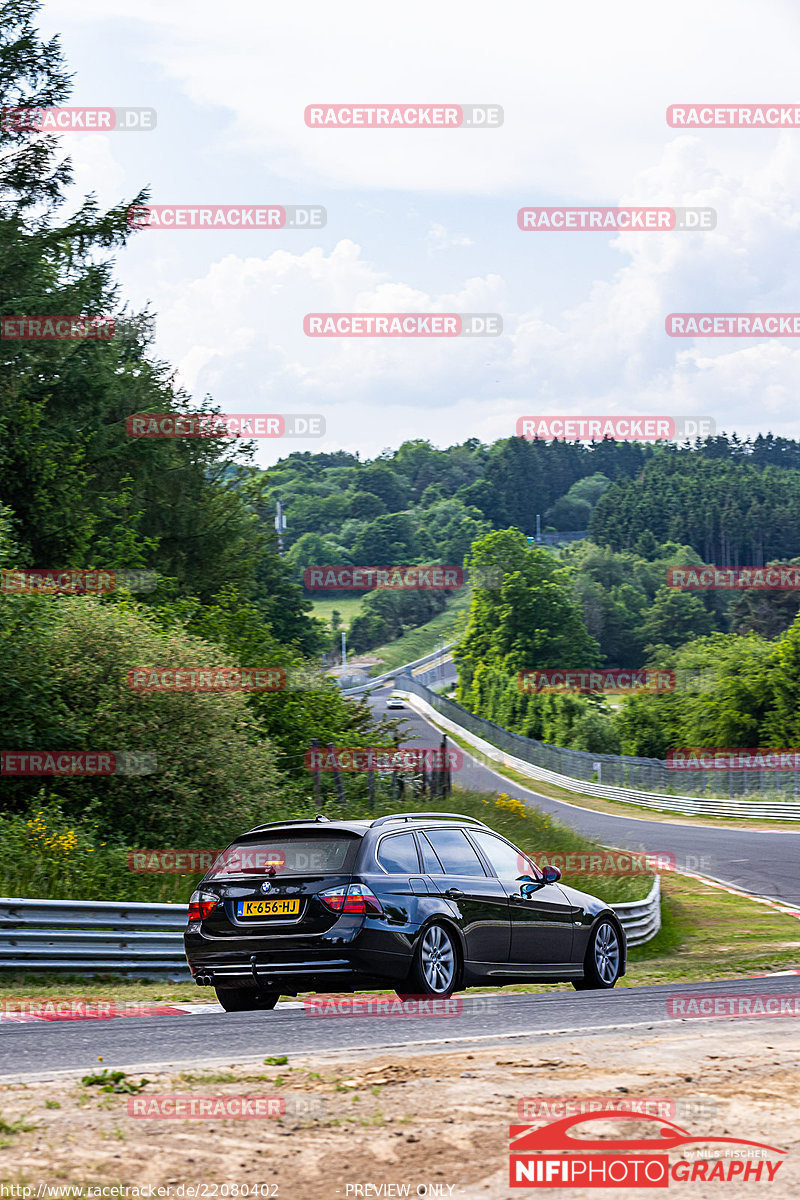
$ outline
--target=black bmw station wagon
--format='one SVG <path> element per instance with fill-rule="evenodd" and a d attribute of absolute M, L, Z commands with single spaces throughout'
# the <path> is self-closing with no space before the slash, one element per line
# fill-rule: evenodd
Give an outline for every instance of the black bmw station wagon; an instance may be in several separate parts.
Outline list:
<path fill-rule="evenodd" d="M 576 989 L 612 988 L 626 969 L 626 938 L 618 917 L 603 901 L 559 883 L 561 871 L 551 866 L 542 870 L 513 844 L 476 819 L 452 813 L 408 812 L 369 820 L 330 820 L 325 817 L 260 825 L 241 836 L 221 854 L 191 897 L 185 943 L 187 960 L 197 985 L 212 986 L 226 1011 L 273 1009 L 280 995 L 392 987 L 399 995 L 446 997 L 464 987 L 538 981 L 571 981 Z"/>

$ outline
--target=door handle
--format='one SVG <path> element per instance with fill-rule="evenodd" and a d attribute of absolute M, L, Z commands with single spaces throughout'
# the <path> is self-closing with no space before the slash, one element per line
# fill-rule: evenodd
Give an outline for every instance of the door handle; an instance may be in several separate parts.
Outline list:
<path fill-rule="evenodd" d="M 461 889 L 453 887 L 448 889 L 443 893 L 446 898 L 457 899 L 461 898 L 466 894 Z"/>

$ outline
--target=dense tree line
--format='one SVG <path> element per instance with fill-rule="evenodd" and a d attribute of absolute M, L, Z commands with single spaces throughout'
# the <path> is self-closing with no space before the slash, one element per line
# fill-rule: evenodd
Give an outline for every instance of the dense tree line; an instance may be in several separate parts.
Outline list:
<path fill-rule="evenodd" d="M 116 317 L 114 335 L 73 340 L 0 340 L 0 566 L 7 568 L 147 569 L 158 576 L 152 593 L 85 596 L 0 594 L 0 646 L 5 667 L 0 685 L 0 746 L 9 751 L 135 751 L 157 756 L 156 773 L 58 779 L 59 796 L 75 814 L 91 803 L 96 821 L 116 836 L 232 836 L 243 823 L 268 814 L 277 797 L 307 805 L 311 786 L 302 759 L 312 737 L 344 744 L 368 744 L 380 739 L 366 706 L 349 701 L 307 658 L 321 647 L 324 633 L 288 564 L 279 557 L 267 509 L 265 479 L 248 464 L 252 448 L 225 437 L 138 439 L 129 436 L 125 419 L 138 412 L 182 414 L 197 408 L 175 385 L 172 368 L 152 356 L 148 314 L 127 314 L 113 276 L 113 253 L 132 236 L 126 212 L 147 199 L 143 191 L 103 213 L 91 197 L 69 212 L 66 197 L 73 173 L 57 137 L 4 127 L 0 132 L 0 316 Z M 0 2 L 0 105 L 27 108 L 65 104 L 71 88 L 57 38 L 45 43 L 34 28 L 37 0 Z M 274 663 L 290 672 L 293 685 L 281 693 L 136 693 L 127 682 L 131 668 L 265 667 Z M 41 789 L 42 777 L 4 776 L 2 805 L 22 809 Z M 208 397 L 202 410 L 219 410 Z"/>
<path fill-rule="evenodd" d="M 783 466 L 757 466 L 745 459 L 724 461 L 665 452 L 653 459 L 636 479 L 619 480 L 601 496 L 589 527 L 594 541 L 620 551 L 637 548 L 642 537 L 660 542 L 677 541 L 690 545 L 704 561 L 722 566 L 763 565 L 769 560 L 800 555 L 800 472 Z"/>
<path fill-rule="evenodd" d="M 452 558 L 464 542 L 458 531 L 468 521 L 483 521 L 493 528 L 514 527 L 533 537 L 538 514 L 544 525 L 558 530 L 591 528 L 593 539 L 616 549 L 636 549 L 638 538 L 651 536 L 655 545 L 669 541 L 691 545 L 701 557 L 740 551 L 770 558 L 797 553 L 787 539 L 765 537 L 765 526 L 773 518 L 791 520 L 797 509 L 796 473 L 800 472 L 800 443 L 768 434 L 741 441 L 735 434 L 710 437 L 680 446 L 605 442 L 594 444 L 530 441 L 515 436 L 486 445 L 474 438 L 440 451 L 423 440 L 409 441 L 367 463 L 350 453 L 294 453 L 267 471 L 266 495 L 282 501 L 288 517 L 287 546 L 292 547 L 295 563 L 306 565 L 311 552 L 328 554 L 326 561 L 362 562 L 387 529 L 407 562 L 439 550 Z M 736 540 L 734 523 L 744 520 L 746 532 Z M 719 515 L 705 522 L 703 514 L 709 507 Z M 411 524 L 390 519 L 406 515 Z"/>
<path fill-rule="evenodd" d="M 559 560 L 543 549 L 530 547 L 516 530 L 492 532 L 474 544 L 471 563 L 501 568 L 502 581 L 499 587 L 474 589 L 467 628 L 453 655 L 460 671 L 456 699 L 472 711 L 522 735 L 573 749 L 663 758 L 670 747 L 791 747 L 800 736 L 800 602 L 797 592 L 690 594 L 665 585 L 667 567 L 700 562 L 693 548 L 669 543 L 651 548 L 650 557 L 581 542 L 564 552 Z M 618 697 L 613 705 L 608 696 L 525 691 L 519 687 L 519 672 L 527 668 L 588 669 L 598 666 L 638 668 L 652 667 L 675 671 L 676 688 L 671 692 Z"/>
<path fill-rule="evenodd" d="M 678 687 L 674 691 L 658 695 L 642 695 L 625 700 L 618 715 L 609 718 L 618 733 L 622 753 L 661 758 L 674 747 L 761 748 L 795 749 L 800 743 L 800 617 L 796 618 L 789 629 L 774 642 L 752 632 L 744 636 L 718 633 L 686 643 L 672 655 L 661 655 L 661 665 L 675 668 Z"/>

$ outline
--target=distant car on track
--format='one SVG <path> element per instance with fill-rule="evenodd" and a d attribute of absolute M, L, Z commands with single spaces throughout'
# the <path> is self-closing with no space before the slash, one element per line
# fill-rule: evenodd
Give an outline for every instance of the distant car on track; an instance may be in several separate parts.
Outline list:
<path fill-rule="evenodd" d="M 405 709 L 405 702 L 401 697 L 394 695 L 390 695 L 386 701 L 386 709 Z"/>
<path fill-rule="evenodd" d="M 599 899 L 559 883 L 560 870 L 549 866 L 542 870 L 518 848 L 477 819 L 453 813 L 407 812 L 362 820 L 316 818 L 260 825 L 239 837 L 218 858 L 191 897 L 185 939 L 186 957 L 196 984 L 212 986 L 226 1011 L 273 1009 L 280 995 L 307 991 L 346 992 L 391 986 L 400 995 L 446 997 L 467 986 L 570 981 L 576 989 L 610 989 L 626 969 L 626 938 L 617 914 Z"/>

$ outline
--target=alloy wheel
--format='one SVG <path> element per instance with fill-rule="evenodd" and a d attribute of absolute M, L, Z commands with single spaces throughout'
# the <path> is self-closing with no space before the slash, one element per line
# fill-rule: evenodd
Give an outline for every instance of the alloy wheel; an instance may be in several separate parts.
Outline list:
<path fill-rule="evenodd" d="M 598 974 L 605 984 L 612 984 L 618 975 L 620 957 L 619 939 L 616 932 L 610 923 L 605 922 L 598 927 L 595 938 L 594 953 L 595 963 Z"/>
<path fill-rule="evenodd" d="M 421 950 L 421 964 L 424 977 L 432 992 L 443 994 L 448 992 L 452 989 L 455 973 L 455 951 L 449 935 L 441 926 L 435 925 L 429 928 L 424 935 Z"/>

